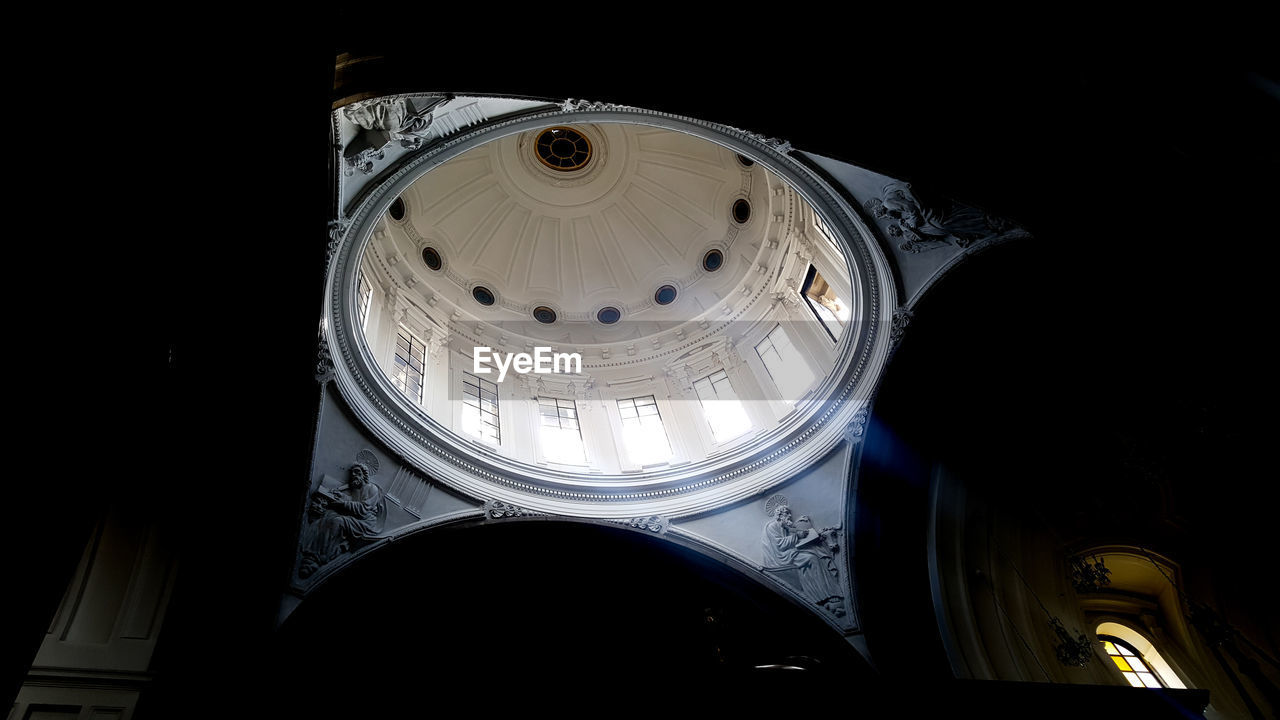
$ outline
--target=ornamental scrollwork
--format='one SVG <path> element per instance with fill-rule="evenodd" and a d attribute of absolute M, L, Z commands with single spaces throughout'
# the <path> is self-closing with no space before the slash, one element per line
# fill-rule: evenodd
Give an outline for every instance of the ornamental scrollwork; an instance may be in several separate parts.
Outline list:
<path fill-rule="evenodd" d="M 561 110 L 565 112 L 586 111 L 611 111 L 631 109 L 630 106 L 621 105 L 612 103 L 569 98 L 561 103 Z"/>
<path fill-rule="evenodd" d="M 529 516 L 538 514 L 515 505 L 497 500 L 490 500 L 485 503 L 483 507 L 486 519 L 498 519 Z"/>
<path fill-rule="evenodd" d="M 315 378 L 318 383 L 325 384 L 334 378 L 335 372 L 335 367 L 330 350 L 322 328 L 318 334 L 317 348 L 317 352 L 315 372 Z"/>
<path fill-rule="evenodd" d="M 342 219 L 336 219 L 328 222 L 328 230 L 329 238 L 326 253 L 326 267 L 330 261 L 339 248 L 348 228 L 349 221 Z"/>
<path fill-rule="evenodd" d="M 759 133 L 752 131 L 744 130 L 737 128 L 731 128 L 735 131 L 759 143 L 769 147 L 781 154 L 787 154 L 792 150 L 792 146 L 790 142 L 785 140 L 765 136 Z"/>
<path fill-rule="evenodd" d="M 629 521 L 629 526 L 636 529 L 645 530 L 659 534 L 665 534 L 670 525 L 670 521 L 667 517 L 658 515 L 634 518 Z"/>
<path fill-rule="evenodd" d="M 864 435 L 865 431 L 868 414 L 866 409 L 863 408 L 856 411 L 847 427 L 847 434 L 852 438 L 860 438 Z"/>
<path fill-rule="evenodd" d="M 891 320 L 890 337 L 890 348 L 895 349 L 900 343 L 913 317 L 913 312 L 904 308 L 898 308 L 894 313 Z"/>

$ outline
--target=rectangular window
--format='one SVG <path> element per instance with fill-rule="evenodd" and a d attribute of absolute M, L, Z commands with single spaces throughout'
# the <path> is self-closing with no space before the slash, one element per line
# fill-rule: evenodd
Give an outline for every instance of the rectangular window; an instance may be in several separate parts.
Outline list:
<path fill-rule="evenodd" d="M 833 289 L 823 277 L 816 267 L 811 265 L 800 293 L 807 304 L 821 322 L 833 341 L 839 338 L 845 324 L 850 319 L 850 310 L 847 302 L 838 297 Z"/>
<path fill-rule="evenodd" d="M 669 461 L 672 453 L 654 395 L 617 400 L 622 426 L 623 438 L 627 453 L 632 462 L 641 466 L 656 464 Z"/>
<path fill-rule="evenodd" d="M 840 251 L 833 235 L 819 214 L 815 211 L 813 215 L 814 226 L 822 237 L 833 250 L 839 255 Z"/>
<path fill-rule="evenodd" d="M 795 402 L 807 392 L 814 379 L 812 372 L 802 356 L 792 343 L 781 325 L 777 325 L 755 348 L 757 353 L 774 383 L 785 400 Z"/>
<path fill-rule="evenodd" d="M 409 398 L 421 405 L 424 371 L 425 345 L 403 326 L 399 326 L 397 336 L 394 363 L 391 378 L 394 385 Z"/>
<path fill-rule="evenodd" d="M 751 429 L 751 423 L 728 378 L 726 371 L 720 370 L 695 382 L 694 388 L 700 400 L 715 442 L 720 443 L 737 438 Z"/>
<path fill-rule="evenodd" d="M 575 401 L 558 398 L 538 397 L 541 444 L 544 457 L 551 462 L 574 464 L 586 464 L 586 455 Z"/>
<path fill-rule="evenodd" d="M 470 373 L 462 371 L 463 385 L 462 428 L 464 432 L 489 442 L 500 443 L 499 412 L 497 385 L 490 381 L 479 378 Z"/>
<path fill-rule="evenodd" d="M 359 317 L 361 324 L 362 330 L 366 329 L 369 308 L 372 292 L 368 281 L 363 272 L 360 272 L 358 279 L 358 299 Z"/>

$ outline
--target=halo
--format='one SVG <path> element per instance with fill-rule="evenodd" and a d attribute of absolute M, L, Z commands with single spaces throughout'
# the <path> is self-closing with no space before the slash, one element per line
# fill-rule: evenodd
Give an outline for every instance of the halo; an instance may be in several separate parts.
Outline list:
<path fill-rule="evenodd" d="M 368 469 L 370 476 L 377 475 L 379 468 L 379 460 L 370 449 L 363 449 L 356 454 L 356 463 L 363 465 Z"/>
<path fill-rule="evenodd" d="M 789 502 L 785 495 L 779 493 L 771 496 L 766 500 L 765 507 L 765 515 L 771 518 L 773 517 L 777 508 L 781 506 L 789 506 Z"/>

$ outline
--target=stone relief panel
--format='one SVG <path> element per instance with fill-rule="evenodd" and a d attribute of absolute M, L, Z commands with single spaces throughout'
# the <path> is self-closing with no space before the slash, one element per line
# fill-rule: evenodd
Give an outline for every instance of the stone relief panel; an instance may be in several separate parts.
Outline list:
<path fill-rule="evenodd" d="M 385 170 L 394 166 L 405 157 L 421 150 L 436 141 L 487 121 L 521 111 L 550 106 L 549 102 L 495 97 L 472 97 L 443 94 L 423 94 L 376 98 L 351 104 L 332 112 L 332 130 L 339 168 L 339 194 L 344 217 L 368 185 Z"/>
<path fill-rule="evenodd" d="M 306 579 L 339 556 L 380 537 L 386 523 L 387 509 L 385 491 L 371 479 L 378 473 L 379 461 L 370 449 L 358 452 L 355 462 L 348 469 L 347 483 L 339 485 L 330 474 L 323 477 L 319 487 L 312 493 L 306 519 L 300 537 L 300 561 L 298 567 L 298 578 Z"/>
<path fill-rule="evenodd" d="M 765 522 L 761 538 L 763 569 L 798 587 L 809 602 L 838 617 L 846 615 L 844 591 L 834 556 L 840 550 L 839 526 L 815 528 L 811 517 L 804 514 L 795 519 L 786 495 L 776 494 L 764 501 L 764 512 L 769 519 Z"/>
<path fill-rule="evenodd" d="M 404 467 L 399 467 L 387 484 L 387 498 L 400 507 L 414 519 L 422 518 L 423 508 L 431 496 L 433 487 L 420 476 Z"/>
<path fill-rule="evenodd" d="M 965 249 L 982 240 L 994 237 L 1014 226 L 1008 221 L 988 215 L 975 208 L 950 200 L 929 204 L 922 202 L 909 183 L 894 181 L 884 184 L 880 196 L 867 200 L 864 204 L 876 219 L 883 221 L 889 236 L 901 241 L 898 249 L 911 253 L 918 253 L 949 245 Z"/>
<path fill-rule="evenodd" d="M 735 505 L 688 519 L 676 518 L 665 532 L 732 556 L 757 572 L 767 583 L 777 586 L 845 633 L 857 630 L 858 622 L 850 573 L 849 529 L 845 520 L 846 505 L 853 493 L 853 473 L 862 443 L 853 437 L 784 485 Z"/>
<path fill-rule="evenodd" d="M 361 130 L 343 149 L 344 173 L 349 176 L 358 171 L 365 174 L 372 172 L 375 162 L 384 158 L 384 149 L 389 143 L 398 142 L 401 147 L 408 150 L 419 150 L 432 133 L 431 127 L 435 108 L 451 99 L 448 95 L 384 98 L 354 103 L 341 109 L 345 120 Z"/>
<path fill-rule="evenodd" d="M 907 310 L 952 265 L 967 253 L 992 244 L 1031 237 L 1030 233 L 1008 220 L 947 198 L 935 198 L 906 182 L 812 153 L 795 151 L 823 172 L 851 199 L 863 218 L 879 236 L 900 280 L 901 303 Z"/>
<path fill-rule="evenodd" d="M 295 570 L 289 588 L 295 600 L 361 551 L 413 528 L 479 515 L 474 499 L 463 497 L 404 466 L 392 455 L 373 442 L 347 413 L 335 393 L 326 392 L 323 396 L 312 483 L 307 490 L 307 501 L 300 522 Z"/>

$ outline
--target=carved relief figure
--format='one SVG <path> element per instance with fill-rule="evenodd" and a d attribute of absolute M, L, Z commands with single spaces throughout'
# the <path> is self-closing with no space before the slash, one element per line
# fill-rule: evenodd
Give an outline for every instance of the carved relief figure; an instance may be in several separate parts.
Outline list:
<path fill-rule="evenodd" d="M 774 495 L 766 504 L 766 512 L 773 518 L 764 525 L 762 537 L 764 568 L 768 570 L 796 569 L 802 592 L 808 600 L 839 617 L 845 614 L 843 591 L 833 553 L 838 550 L 837 528 L 814 529 L 810 517 L 802 516 L 795 522 L 785 497 Z"/>
<path fill-rule="evenodd" d="M 977 209 L 952 201 L 941 207 L 922 202 L 908 183 L 892 182 L 884 185 L 881 198 L 867 201 L 866 206 L 877 219 L 889 220 L 888 232 L 892 237 L 905 239 L 899 248 L 908 252 L 919 252 L 947 245 L 965 248 L 980 240 L 998 233 L 1003 229 L 998 223 Z"/>
<path fill-rule="evenodd" d="M 442 103 L 448 100 L 450 96 L 438 96 L 424 101 L 425 107 L 415 107 L 413 98 L 395 98 L 356 103 L 342 109 L 347 120 L 361 128 L 362 132 L 344 149 L 344 157 L 347 167 L 345 173 L 350 176 L 356 169 L 366 174 L 371 172 L 375 161 L 382 159 L 385 146 L 397 140 L 404 149 L 418 150 L 431 135 L 432 111 Z"/>
<path fill-rule="evenodd" d="M 313 493 L 308 513 L 310 521 L 303 532 L 299 577 L 305 579 L 340 555 L 351 550 L 353 543 L 377 537 L 382 531 L 386 516 L 385 496 L 383 490 L 369 479 L 377 472 L 377 458 L 366 449 L 357 456 L 357 462 L 350 467 L 348 483 L 338 488 L 326 490 L 322 487 Z"/>

